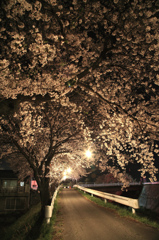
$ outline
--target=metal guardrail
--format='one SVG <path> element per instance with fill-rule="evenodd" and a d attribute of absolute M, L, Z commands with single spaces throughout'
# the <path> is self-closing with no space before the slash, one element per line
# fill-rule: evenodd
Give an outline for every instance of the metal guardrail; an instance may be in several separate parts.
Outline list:
<path fill-rule="evenodd" d="M 134 199 L 113 194 L 102 192 L 95 190 L 79 186 L 80 185 L 74 185 L 74 187 L 76 187 L 81 190 L 85 192 L 87 192 L 91 194 L 92 196 L 95 195 L 104 199 L 105 199 L 105 202 L 107 202 L 107 200 L 111 200 L 130 207 L 132 208 L 132 213 L 135 214 L 135 209 L 139 209 L 140 207 L 139 208 L 139 203 L 138 199 Z"/>
<path fill-rule="evenodd" d="M 45 218 L 47 223 L 49 224 L 50 223 L 50 219 L 52 216 L 53 209 L 54 207 L 54 203 L 58 192 L 61 186 L 61 184 L 55 191 L 52 198 L 51 205 L 49 205 L 45 206 Z"/>
<path fill-rule="evenodd" d="M 117 186 L 123 186 L 123 183 L 79 183 L 78 185 L 85 187 L 100 187 L 104 186 L 105 187 L 109 187 L 114 186 L 112 187 Z M 142 185 L 142 183 L 140 182 L 133 182 L 128 184 L 131 186 Z"/>
<path fill-rule="evenodd" d="M 101 186 L 109 187 L 114 186 L 112 187 L 119 186 L 123 186 L 123 183 L 117 182 L 119 183 L 88 183 L 78 182 L 78 185 L 85 187 L 103 187 Z M 159 182 L 131 182 L 130 181 L 129 186 L 147 185 L 159 185 Z"/>

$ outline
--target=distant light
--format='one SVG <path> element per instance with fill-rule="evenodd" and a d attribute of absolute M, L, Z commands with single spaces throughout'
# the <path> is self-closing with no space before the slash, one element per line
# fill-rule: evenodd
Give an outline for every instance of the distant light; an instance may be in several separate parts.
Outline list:
<path fill-rule="evenodd" d="M 65 181 L 67 178 L 66 174 L 65 176 L 61 179 Z"/>
<path fill-rule="evenodd" d="M 67 178 L 71 178 L 70 177 L 68 174 L 72 172 L 72 169 L 70 167 L 68 168 L 63 172 L 63 176 L 62 180 L 66 180 Z"/>
<path fill-rule="evenodd" d="M 90 150 L 88 150 L 86 151 L 86 155 L 89 159 L 90 158 L 92 154 Z"/>

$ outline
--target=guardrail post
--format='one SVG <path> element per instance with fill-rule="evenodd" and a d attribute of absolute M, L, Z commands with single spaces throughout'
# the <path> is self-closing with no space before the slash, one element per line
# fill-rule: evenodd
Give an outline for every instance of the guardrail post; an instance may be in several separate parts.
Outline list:
<path fill-rule="evenodd" d="M 47 224 L 50 223 L 50 219 L 52 215 L 52 207 L 48 205 L 46 206 L 45 207 L 45 216 Z"/>
<path fill-rule="evenodd" d="M 107 203 L 107 199 L 104 199 L 104 202 Z"/>
<path fill-rule="evenodd" d="M 91 197 L 93 197 L 93 194 L 91 194 Z"/>
<path fill-rule="evenodd" d="M 132 209 L 132 213 L 135 214 L 136 212 L 136 211 L 133 207 Z"/>

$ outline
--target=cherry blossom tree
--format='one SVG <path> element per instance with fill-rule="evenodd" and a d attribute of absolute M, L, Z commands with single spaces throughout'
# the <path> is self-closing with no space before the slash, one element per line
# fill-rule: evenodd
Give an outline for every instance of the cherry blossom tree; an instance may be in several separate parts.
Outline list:
<path fill-rule="evenodd" d="M 37 181 L 40 192 L 42 207 L 42 211 L 50 199 L 52 193 L 50 190 L 54 191 L 52 184 L 56 187 L 62 181 L 64 172 L 65 172 L 69 166 L 71 169 L 71 177 L 77 177 L 78 174 L 84 174 L 85 168 L 89 167 L 90 161 L 86 161 L 85 152 L 89 143 L 89 136 L 80 115 L 78 112 L 75 104 L 69 104 L 64 101 L 57 102 L 53 102 L 47 103 L 43 103 L 37 106 L 29 102 L 25 102 L 20 104 L 19 112 L 14 114 L 14 116 L 7 116 L 1 120 L 1 139 L 6 141 L 2 145 L 2 155 L 8 156 L 8 160 L 14 170 L 19 171 L 19 177 L 24 178 L 29 175 L 33 175 Z"/>
<path fill-rule="evenodd" d="M 102 169 L 106 167 L 115 175 L 124 170 L 129 161 L 140 163 L 142 177 L 148 171 L 151 181 L 155 180 L 157 170 L 154 165 L 154 151 L 158 154 L 159 150 L 155 143 L 159 136 L 158 94 L 159 90 L 159 70 L 158 66 L 159 56 L 159 34 L 158 30 L 159 26 L 158 14 L 159 10 L 159 0 L 106 0 L 41 0 L 37 1 L 23 0 L 1 0 L 0 21 L 1 25 L 0 34 L 1 53 L 0 68 L 0 106 L 1 122 L 8 115 L 12 118 L 16 113 L 20 116 L 21 106 L 32 105 L 41 108 L 41 104 L 59 101 L 63 101 L 67 104 L 75 103 L 78 109 L 78 116 L 84 120 L 91 138 L 97 147 Z M 31 109 L 28 117 L 27 124 L 21 125 L 20 131 L 30 133 L 31 120 L 39 113 Z M 32 141 L 31 135 L 28 135 L 27 141 Z M 36 143 L 39 144 L 37 134 Z M 73 120 L 78 122 L 78 117 Z M 23 142 L 23 147 L 28 143 Z M 110 162 L 114 163 L 113 168 Z"/>

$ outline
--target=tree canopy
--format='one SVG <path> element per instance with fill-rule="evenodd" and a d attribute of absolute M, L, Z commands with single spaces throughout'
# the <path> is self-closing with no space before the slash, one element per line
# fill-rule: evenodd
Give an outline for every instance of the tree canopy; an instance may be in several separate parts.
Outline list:
<path fill-rule="evenodd" d="M 71 131 L 87 131 L 93 145 L 96 149 L 96 158 L 99 157 L 101 169 L 108 168 L 113 174 L 124 171 L 129 162 L 136 162 L 140 164 L 141 175 L 148 173 L 151 180 L 155 180 L 157 170 L 154 164 L 154 152 L 158 154 L 159 148 L 156 142 L 159 138 L 159 116 L 158 112 L 159 90 L 159 69 L 158 65 L 159 59 L 159 1 L 153 0 L 106 0 L 41 0 L 37 1 L 23 0 L 1 0 L 0 21 L 1 25 L 0 32 L 1 57 L 0 64 L 0 93 L 1 135 L 11 134 L 13 124 L 19 126 L 18 133 L 21 137 L 22 146 L 27 149 L 27 143 L 32 145 L 33 141 L 36 145 L 36 149 L 42 149 L 45 154 L 48 150 L 45 145 L 52 131 L 52 123 L 47 120 L 49 111 L 49 116 L 54 113 L 57 103 L 63 108 L 63 120 L 66 108 L 70 108 L 71 104 L 76 105 L 76 110 L 71 119 L 74 123 Z M 42 167 L 46 155 L 42 155 L 40 151 L 33 155 Z M 64 134 L 61 138 L 65 139 L 71 135 Z M 49 125 L 49 136 L 46 130 Z M 15 147 L 18 147 L 12 138 Z M 43 133 L 43 141 L 40 140 Z M 50 159 L 54 156 L 50 153 Z M 48 110 L 44 115 L 47 106 Z M 78 158 L 74 161 L 78 162 Z"/>
<path fill-rule="evenodd" d="M 50 187 L 53 183 L 54 187 L 59 184 L 63 179 L 68 167 L 72 172 L 66 175 L 75 179 L 79 178 L 80 174 L 85 174 L 85 168 L 88 168 L 92 162 L 92 160 L 86 159 L 85 152 L 89 146 L 90 139 L 89 134 L 83 120 L 78 112 L 75 104 L 65 103 L 61 104 L 57 99 L 55 102 L 43 103 L 37 106 L 27 102 L 20 104 L 18 114 L 16 113 L 12 116 L 7 116 L 1 120 L 1 127 L 3 131 L 0 136 L 1 144 L 1 151 L 7 158 L 13 170 L 18 171 L 19 173 L 19 177 L 24 178 L 30 175 L 31 176 L 35 177 L 41 194 L 42 204 L 46 205 L 51 196 Z"/>

